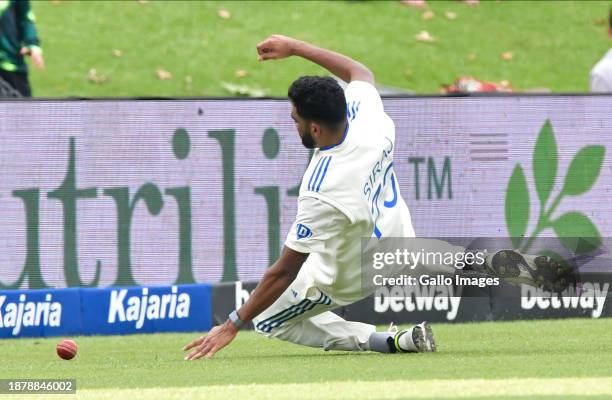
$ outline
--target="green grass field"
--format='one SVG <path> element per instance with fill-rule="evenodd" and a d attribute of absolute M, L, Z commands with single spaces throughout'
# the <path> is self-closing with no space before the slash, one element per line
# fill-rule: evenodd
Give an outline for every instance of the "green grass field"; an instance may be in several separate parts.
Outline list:
<path fill-rule="evenodd" d="M 256 62 L 255 45 L 271 33 L 283 33 L 343 52 L 363 62 L 373 70 L 381 84 L 410 89 L 420 93 L 438 93 L 441 84 L 448 84 L 463 75 L 494 81 L 508 80 L 517 89 L 543 87 L 559 92 L 587 92 L 589 71 L 612 44 L 605 34 L 610 1 L 482 1 L 479 6 L 471 7 L 457 1 L 428 1 L 435 17 L 427 21 L 422 18 L 423 11 L 402 5 L 397 1 L 346 1 L 324 2 L 305 1 L 243 2 L 150 1 L 144 4 L 134 1 L 66 1 L 38 2 L 33 4 L 47 65 L 44 72 L 33 71 L 31 75 L 35 95 L 49 97 L 82 96 L 230 96 L 222 87 L 222 81 L 265 90 L 268 95 L 285 96 L 288 85 L 299 75 L 324 73 L 317 67 L 298 59 L 264 64 Z M 436 43 L 419 43 L 414 36 L 424 29 L 436 39 Z M 91 69 L 107 79 L 101 84 L 90 83 L 86 77 Z M 160 80 L 155 76 L 158 68 L 172 73 L 172 79 Z M 513 52 L 512 60 L 502 61 L 502 52 Z M 217 13 L 222 9 L 230 13 L 230 19 L 223 19 Z M 444 12 L 456 13 L 456 19 L 448 20 Z M 247 72 L 241 79 L 235 75 L 238 69 Z M 113 50 L 121 50 L 121 57 L 113 57 Z"/>
<path fill-rule="evenodd" d="M 33 4 L 46 58 L 47 70 L 30 72 L 36 97 L 207 96 L 231 96 L 223 87 L 223 82 L 264 90 L 268 96 L 285 96 L 288 85 L 299 75 L 324 73 L 320 68 L 300 59 L 258 64 L 254 46 L 271 33 L 283 33 L 343 52 L 363 62 L 373 70 L 380 84 L 409 89 L 421 93 L 438 93 L 440 87 L 463 75 L 494 81 L 508 80 L 517 89 L 548 88 L 556 92 L 582 92 L 588 90 L 588 72 L 611 45 L 605 33 L 610 1 L 571 1 L 553 2 L 485 1 L 473 8 L 456 1 L 429 1 L 434 18 L 423 20 L 423 11 L 401 5 L 398 1 L 350 1 L 318 2 L 306 1 L 242 2 L 148 1 L 40 1 Z M 59 360 L 54 350 L 59 338 L 0 340 L 0 378 L 76 378 L 79 393 L 69 399 L 311 399 L 524 399 L 612 399 L 612 320 L 571 320 L 433 324 L 440 351 L 433 354 L 384 355 L 368 353 L 325 352 L 267 339 L 250 332 L 241 332 L 235 342 L 211 360 L 184 361 L 181 348 L 197 334 L 165 334 L 75 338 L 80 350 L 74 361 Z M 414 36 L 425 29 L 436 39 L 434 43 L 418 43 Z M 27 395 L 6 397 L 53 399 L 58 395 Z M 160 69 L 170 72 L 172 78 L 161 81 L 155 73 Z M 93 83 L 86 78 L 92 68 L 101 82 Z M 229 11 L 230 19 L 220 18 L 219 10 Z M 501 53 L 512 52 L 512 60 L 502 60 Z M 454 21 L 445 17 L 445 12 L 456 13 Z"/>
<path fill-rule="evenodd" d="M 1 357 L 0 378 L 77 378 L 77 398 L 116 400 L 126 398 L 183 399 L 349 399 L 458 398 L 481 399 L 489 398 L 522 399 L 610 398 L 612 394 L 612 342 L 608 341 L 612 320 L 571 320 L 449 324 L 435 324 L 434 329 L 439 345 L 439 353 L 385 355 L 370 353 L 325 352 L 265 338 L 250 332 L 241 332 L 235 342 L 210 360 L 184 361 L 181 346 L 194 338 L 195 334 L 166 334 L 76 338 L 79 348 L 78 356 L 70 361 L 60 360 L 54 352 L 58 338 L 0 340 Z M 57 398 L 43 395 L 38 398 Z"/>

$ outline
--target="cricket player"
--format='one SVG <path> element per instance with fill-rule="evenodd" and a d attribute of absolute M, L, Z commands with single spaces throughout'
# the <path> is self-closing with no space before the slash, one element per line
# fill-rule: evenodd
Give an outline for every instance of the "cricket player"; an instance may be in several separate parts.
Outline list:
<path fill-rule="evenodd" d="M 430 325 L 425 322 L 404 330 L 377 333 L 375 326 L 358 322 L 346 321 L 331 310 L 355 302 L 371 293 L 363 293 L 361 282 L 361 238 L 415 237 L 409 210 L 401 195 L 399 182 L 393 167 L 395 128 L 393 121 L 385 113 L 381 99 L 374 85 L 374 76 L 367 67 L 343 55 L 285 36 L 273 35 L 256 46 L 260 61 L 277 60 L 293 56 L 301 57 L 322 66 L 349 84 L 344 91 L 332 77 L 303 76 L 289 87 L 288 95 L 293 105 L 291 115 L 304 147 L 315 149 L 300 186 L 297 216 L 288 235 L 281 256 L 266 272 L 246 303 L 239 309 L 231 313 L 226 322 L 185 346 L 184 350 L 191 350 L 186 359 L 209 358 L 232 341 L 243 324 L 252 321 L 258 333 L 302 345 L 328 350 L 371 351 L 386 353 L 431 352 L 437 349 Z M 529 264 L 517 253 L 518 258 L 502 256 L 508 271 L 518 262 Z M 529 266 L 518 271 L 529 276 Z M 509 258 L 514 265 L 506 265 Z"/>

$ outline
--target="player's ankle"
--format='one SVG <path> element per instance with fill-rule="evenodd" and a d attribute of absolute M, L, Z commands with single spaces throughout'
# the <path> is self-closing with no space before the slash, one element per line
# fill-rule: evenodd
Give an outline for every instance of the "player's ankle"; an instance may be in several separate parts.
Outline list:
<path fill-rule="evenodd" d="M 389 332 L 373 332 L 370 336 L 368 340 L 368 350 L 381 353 L 394 353 L 397 351 L 394 346 L 393 338 L 393 334 Z"/>

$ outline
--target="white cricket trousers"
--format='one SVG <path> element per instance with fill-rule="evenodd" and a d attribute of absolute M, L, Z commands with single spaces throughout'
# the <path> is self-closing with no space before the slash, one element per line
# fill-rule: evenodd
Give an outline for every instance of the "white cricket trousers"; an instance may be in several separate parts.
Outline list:
<path fill-rule="evenodd" d="M 308 272 L 309 268 L 305 264 L 299 272 L 297 277 L 287 289 L 272 305 L 253 320 L 256 331 L 264 335 L 307 346 L 323 348 L 329 350 L 363 351 L 368 350 L 368 340 L 370 335 L 377 330 L 374 325 L 357 322 L 347 321 L 330 311 L 347 303 L 337 304 L 331 296 L 319 289 Z M 422 238 L 424 239 L 414 239 L 409 243 L 415 251 L 425 251 L 421 249 L 434 249 L 443 253 L 447 252 L 462 253 L 466 248 L 452 245 L 446 242 L 434 239 Z M 441 273 L 453 273 L 455 267 L 444 265 L 430 264 L 421 266 L 427 271 Z M 355 301 L 374 293 L 377 288 L 375 285 L 361 286 L 361 293 Z M 392 276 L 398 276 L 406 266 L 401 266 L 397 270 L 390 267 L 385 272 Z M 390 240 L 391 250 L 394 242 Z"/>
<path fill-rule="evenodd" d="M 294 281 L 287 289 L 272 305 L 253 320 L 256 331 L 268 337 L 272 337 L 302 345 L 330 350 L 363 351 L 367 350 L 367 344 L 370 336 L 377 328 L 373 325 L 357 322 L 347 321 L 330 311 L 339 307 L 330 296 L 317 288 L 307 272 L 307 268 L 302 268 Z"/>

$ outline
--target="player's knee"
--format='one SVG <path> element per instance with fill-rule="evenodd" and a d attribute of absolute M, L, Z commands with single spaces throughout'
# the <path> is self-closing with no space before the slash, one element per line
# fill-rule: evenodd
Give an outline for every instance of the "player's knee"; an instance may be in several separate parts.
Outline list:
<path fill-rule="evenodd" d="M 255 332 L 259 334 L 263 335 L 267 337 L 269 337 L 271 336 L 271 332 L 265 331 L 259 328 L 255 325 L 254 328 Z"/>
<path fill-rule="evenodd" d="M 261 334 L 268 337 L 272 336 L 272 330 L 269 324 L 266 323 L 266 320 L 259 318 L 254 318 L 252 321 L 254 328 L 255 332 L 259 334 Z"/>
<path fill-rule="evenodd" d="M 281 325 L 277 325 L 269 323 L 269 321 L 263 320 L 253 319 L 254 330 L 258 333 L 268 337 L 275 337 L 283 339 L 283 335 L 289 328 L 292 324 L 289 322 L 282 323 Z"/>

